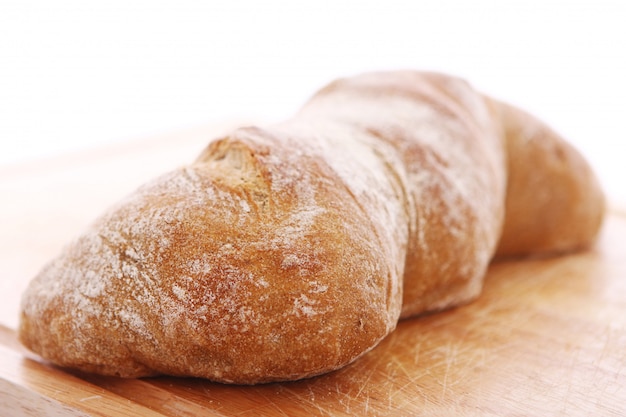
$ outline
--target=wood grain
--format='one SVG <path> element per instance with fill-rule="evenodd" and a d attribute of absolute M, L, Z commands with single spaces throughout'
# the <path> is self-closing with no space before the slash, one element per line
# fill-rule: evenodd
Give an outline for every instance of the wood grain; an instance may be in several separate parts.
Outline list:
<path fill-rule="evenodd" d="M 585 416 L 626 414 L 626 211 L 612 210 L 596 248 L 586 252 L 560 257 L 516 260 L 496 263 L 490 267 L 483 294 L 477 301 L 454 310 L 401 322 L 397 330 L 375 349 L 350 366 L 330 374 L 298 382 L 245 387 L 215 384 L 204 380 L 166 377 L 127 380 L 76 373 L 50 366 L 21 347 L 15 337 L 19 295 L 33 274 L 105 207 L 152 176 L 190 160 L 219 129 L 204 128 L 96 152 L 89 152 L 36 164 L 0 168 L 0 192 L 4 196 L 0 211 L 0 356 L 0 416 L 151 415 L 184 416 L 376 415 Z"/>

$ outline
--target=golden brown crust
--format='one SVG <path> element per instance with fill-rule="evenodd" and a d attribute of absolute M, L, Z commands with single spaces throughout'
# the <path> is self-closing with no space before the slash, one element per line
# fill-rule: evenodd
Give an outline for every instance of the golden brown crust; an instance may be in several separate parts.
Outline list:
<path fill-rule="evenodd" d="M 314 144 L 304 151 L 299 138 L 283 138 L 258 129 L 241 129 L 210 146 L 199 162 L 166 175 L 145 186 L 100 219 L 33 281 L 25 298 L 21 329 L 21 340 L 33 350 L 59 364 L 86 370 L 129 377 L 159 374 L 200 376 L 223 382 L 254 383 L 306 377 L 339 368 L 369 350 L 396 327 L 401 301 L 398 259 L 403 253 L 394 255 L 394 241 L 406 240 L 400 205 L 387 195 L 388 184 L 380 184 L 381 189 L 358 189 L 369 185 L 366 173 L 353 184 L 337 175 L 321 147 Z M 377 168 L 354 160 L 354 168 L 377 173 Z M 383 223 L 373 210 L 398 219 Z M 396 223 L 398 228 L 380 226 Z M 359 200 L 352 194 L 362 192 Z M 370 198 L 369 207 L 361 207 Z"/>
<path fill-rule="evenodd" d="M 517 149 L 514 124 L 525 119 L 477 93 L 464 81 L 436 73 L 401 72 L 369 74 L 337 81 L 322 89 L 294 118 L 268 128 L 241 128 L 211 143 L 193 164 L 163 176 L 144 186 L 99 218 L 85 234 L 71 244 L 33 280 L 23 298 L 19 334 L 24 345 L 55 363 L 92 372 L 132 377 L 162 374 L 197 376 L 223 382 L 246 384 L 304 378 L 340 368 L 370 350 L 395 327 L 398 319 L 463 303 L 477 296 L 488 264 L 500 241 L 500 253 L 563 248 L 589 243 L 599 224 L 599 188 L 586 198 L 592 175 L 579 157 L 572 157 L 556 171 L 539 145 L 528 149 L 528 158 L 545 157 L 545 173 L 563 185 L 567 198 L 558 203 L 535 200 L 521 189 L 532 183 L 523 165 L 505 154 Z M 547 237 L 519 235 L 516 227 L 535 222 L 518 219 L 526 208 L 535 214 L 550 209 L 550 219 L 563 212 L 586 225 L 578 234 L 555 226 Z M 585 198 L 593 199 L 583 211 L 569 205 L 583 202 Z M 568 146 L 554 142 L 560 152 L 570 153 Z"/>
<path fill-rule="evenodd" d="M 476 297 L 480 292 L 483 277 L 500 235 L 503 216 L 506 174 L 504 150 L 499 123 L 485 99 L 462 80 L 438 74 L 407 72 L 369 74 L 335 82 L 317 94 L 299 116 L 314 113 L 317 118 L 338 119 L 356 131 L 366 131 L 379 141 L 370 146 L 376 148 L 381 142 L 390 145 L 400 160 L 390 164 L 402 179 L 402 187 L 408 206 L 410 232 L 404 275 L 402 317 L 407 317 L 460 304 Z"/>
<path fill-rule="evenodd" d="M 504 136 L 508 158 L 507 165 L 508 175 L 505 224 L 496 255 L 500 257 L 523 255 L 534 253 L 559 253 L 585 248 L 592 244 L 601 226 L 605 210 L 605 202 L 602 190 L 592 170 L 581 154 L 549 127 L 532 116 L 510 105 L 494 101 L 494 105 L 504 127 Z"/>

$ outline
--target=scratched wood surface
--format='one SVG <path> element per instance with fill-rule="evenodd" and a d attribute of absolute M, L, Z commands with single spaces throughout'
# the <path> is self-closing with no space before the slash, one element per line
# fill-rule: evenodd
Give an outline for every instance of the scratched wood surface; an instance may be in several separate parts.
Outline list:
<path fill-rule="evenodd" d="M 129 380 L 81 374 L 53 367 L 21 348 L 15 337 L 20 292 L 40 267 L 106 207 L 152 176 L 192 160 L 209 139 L 230 127 L 206 127 L 18 166 L 0 167 L 0 407 L 0 416 L 64 416 L 87 415 L 126 416 L 166 416 L 394 415 L 567 416 L 626 415 L 626 212 L 612 208 L 599 242 L 593 250 L 563 257 L 502 262 L 491 266 L 482 296 L 471 304 L 446 312 L 401 322 L 397 330 L 366 356 L 344 369 L 319 377 L 298 382 L 247 387 L 220 385 L 203 380 L 165 377 Z"/>

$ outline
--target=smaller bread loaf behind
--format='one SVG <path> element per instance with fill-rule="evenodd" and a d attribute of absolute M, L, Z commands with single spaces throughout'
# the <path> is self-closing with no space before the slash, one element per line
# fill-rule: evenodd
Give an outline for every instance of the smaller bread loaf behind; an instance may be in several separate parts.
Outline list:
<path fill-rule="evenodd" d="M 591 168 L 582 155 L 548 126 L 531 115 L 504 103 L 496 102 L 497 113 L 503 124 L 508 161 L 507 166 L 508 175 L 505 223 L 497 251 L 497 257 L 537 253 L 560 253 L 589 247 L 593 242 L 601 226 L 605 210 L 605 201 L 602 190 Z"/>
<path fill-rule="evenodd" d="M 460 79 L 437 74 L 403 71 L 371 74 L 336 81 L 320 91 L 293 119 L 262 129 L 248 126 L 211 142 L 195 162 L 149 182 L 101 216 L 82 236 L 70 244 L 33 279 L 23 297 L 19 336 L 24 345 L 54 363 L 91 372 L 129 377 L 163 374 L 203 377 L 222 382 L 243 384 L 300 379 L 338 369 L 367 352 L 394 329 L 399 319 L 468 302 L 479 295 L 487 266 L 496 253 L 504 255 L 543 251 L 566 251 L 588 245 L 596 235 L 603 213 L 603 197 L 590 169 L 575 151 L 539 122 L 513 108 L 482 96 Z M 558 190 L 537 196 L 536 190 Z"/>

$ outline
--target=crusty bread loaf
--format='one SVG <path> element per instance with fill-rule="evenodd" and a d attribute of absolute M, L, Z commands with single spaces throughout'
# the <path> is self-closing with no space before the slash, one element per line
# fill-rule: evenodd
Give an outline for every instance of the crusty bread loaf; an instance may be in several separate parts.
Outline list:
<path fill-rule="evenodd" d="M 133 377 L 162 374 L 205 377 L 219 382 L 247 384 L 304 378 L 340 368 L 367 352 L 395 328 L 398 319 L 465 303 L 479 294 L 486 268 L 496 253 L 503 255 L 570 250 L 592 243 L 604 214 L 602 193 L 583 159 L 544 125 L 511 107 L 480 95 L 462 80 L 438 74 L 405 71 L 369 74 L 336 81 L 320 91 L 291 120 L 266 128 L 246 127 L 212 142 L 194 163 L 149 182 L 98 219 L 87 232 L 72 243 L 33 280 L 23 297 L 19 337 L 27 347 L 56 364 L 98 373 Z M 525 187 L 559 188 L 539 198 Z M 529 135 L 519 133 L 532 126 Z"/>
<path fill-rule="evenodd" d="M 505 223 L 496 256 L 500 257 L 536 253 L 553 253 L 566 252 L 591 246 L 602 222 L 605 202 L 601 188 L 589 165 L 575 149 L 545 124 L 528 114 L 507 104 L 496 102 L 496 112 L 505 129 L 505 141 L 508 158 L 507 167 L 508 176 Z"/>

